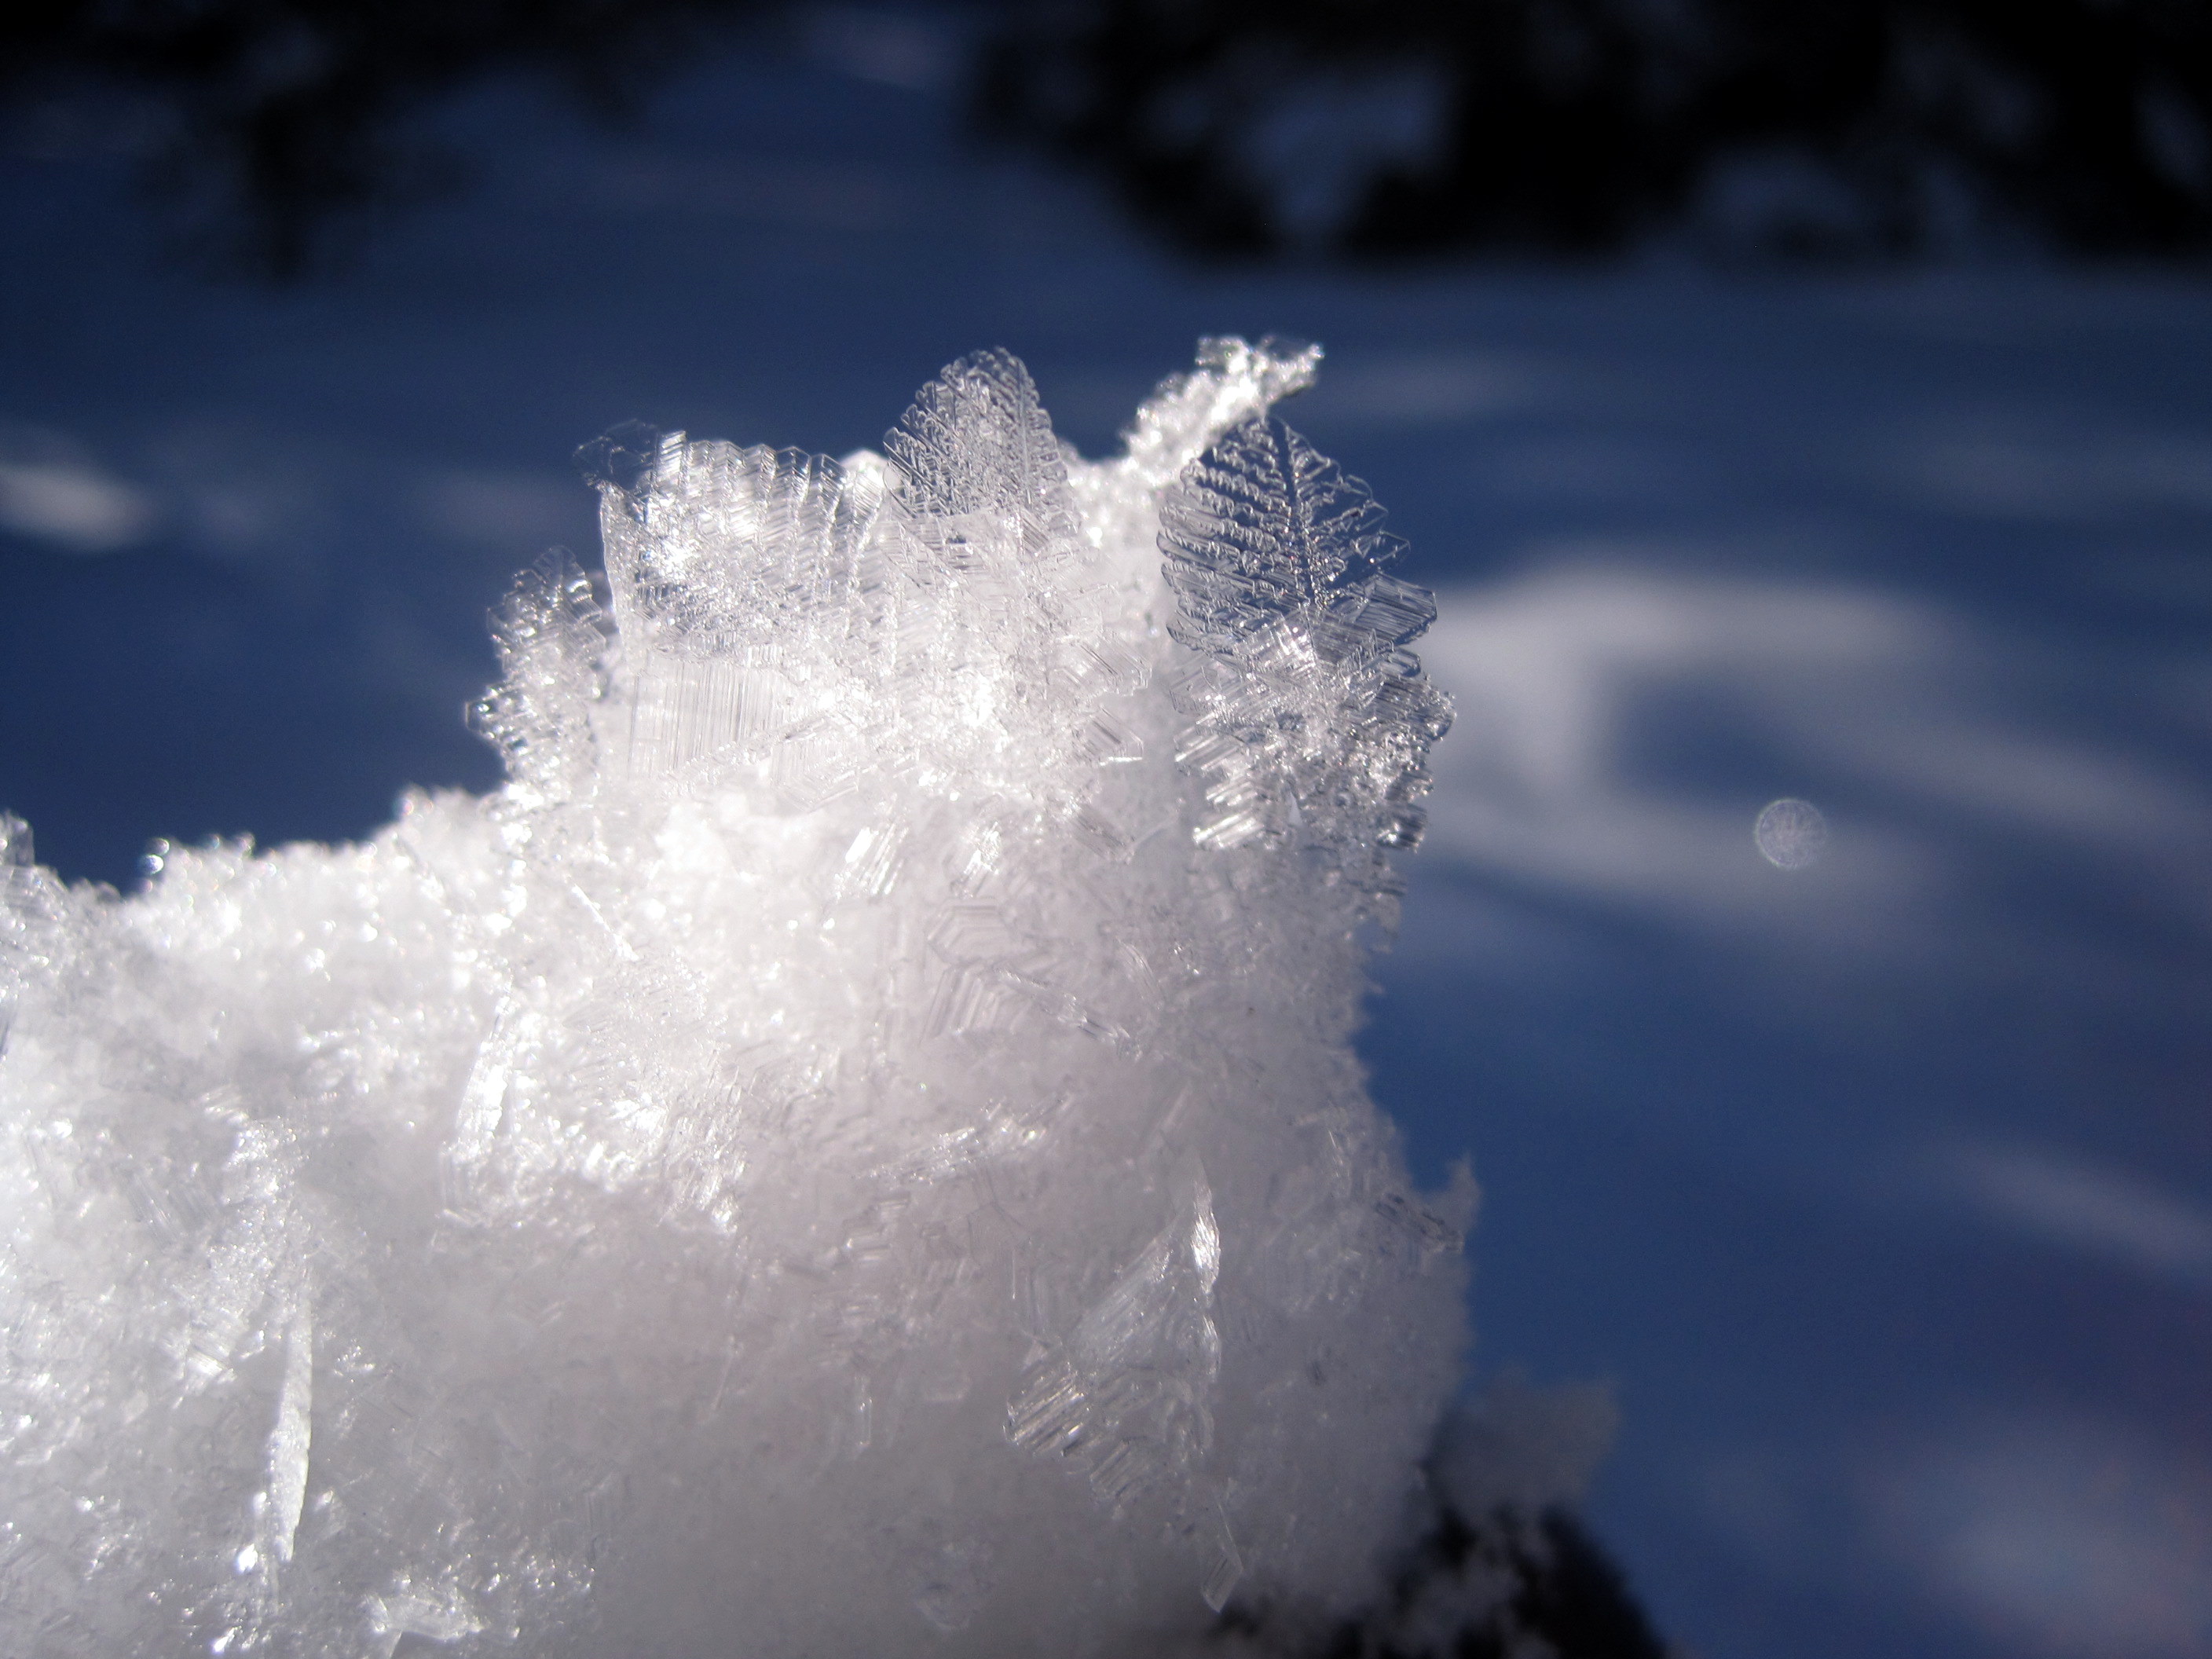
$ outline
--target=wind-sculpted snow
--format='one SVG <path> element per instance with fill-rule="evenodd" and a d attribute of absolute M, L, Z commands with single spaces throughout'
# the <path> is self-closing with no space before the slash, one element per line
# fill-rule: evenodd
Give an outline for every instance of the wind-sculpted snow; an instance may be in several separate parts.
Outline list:
<path fill-rule="evenodd" d="M 1004 351 L 964 358 L 921 392 L 879 455 L 828 458 L 631 433 L 600 447 L 606 575 L 556 560 L 522 581 L 495 623 L 504 676 L 475 712 L 509 773 L 493 795 L 415 795 L 364 845 L 173 849 L 131 897 L 57 882 L 10 819 L 0 865 L 0 1171 L 9 1226 L 0 1254 L 0 1650 L 14 1655 L 707 1655 L 1175 1652 L 1199 1644 L 1231 1601 L 1314 1631 L 1370 1598 L 1458 1366 L 1468 1189 L 1415 1196 L 1347 1044 L 1363 987 L 1359 927 L 1389 912 L 1389 850 L 1413 838 L 1425 749 L 1447 716 L 1403 646 L 1431 614 L 1425 594 L 1375 568 L 1395 550 L 1368 496 L 1264 411 L 1312 377 L 1316 352 L 1220 341 L 1139 413 L 1122 459 L 1085 464 L 1059 446 L 1025 369 Z"/>

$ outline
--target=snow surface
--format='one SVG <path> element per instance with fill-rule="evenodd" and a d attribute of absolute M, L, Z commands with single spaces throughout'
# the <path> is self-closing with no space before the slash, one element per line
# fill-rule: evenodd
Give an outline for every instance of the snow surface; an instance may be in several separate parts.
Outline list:
<path fill-rule="evenodd" d="M 1433 613 L 1425 592 L 1394 577 L 1373 500 L 1266 410 L 1311 379 L 1318 351 L 1219 340 L 1144 407 L 1118 461 L 1070 462 L 1019 360 L 996 350 L 959 360 L 924 388 L 880 453 L 830 458 L 672 435 L 602 445 L 607 586 L 557 560 L 516 588 L 499 625 L 505 676 L 477 711 L 510 774 L 495 793 L 410 795 L 397 823 L 359 845 L 171 848 L 131 899 L 58 883 L 7 820 L 0 1109 L 10 1230 L 1 1266 L 3 1644 L 11 1652 L 391 1654 L 410 1636 L 461 1652 L 763 1656 L 906 1651 L 939 1634 L 974 1653 L 1169 1653 L 1200 1642 L 1232 1596 L 1337 1616 L 1372 1598 L 1460 1372 L 1468 1177 L 1431 1205 L 1413 1194 L 1347 1043 L 1363 989 L 1361 929 L 1395 920 L 1390 851 L 1419 837 L 1426 747 L 1449 719 L 1406 645 Z"/>

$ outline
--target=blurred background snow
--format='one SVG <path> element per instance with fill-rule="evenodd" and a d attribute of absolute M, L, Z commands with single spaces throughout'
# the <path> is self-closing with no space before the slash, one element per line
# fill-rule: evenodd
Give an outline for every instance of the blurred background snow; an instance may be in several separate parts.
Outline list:
<path fill-rule="evenodd" d="M 1030 362 L 1063 434 L 1092 455 L 1201 332 L 1292 333 L 1328 345 L 1321 386 L 1285 413 L 1389 505 L 1443 611 L 1422 654 L 1462 711 L 1439 755 L 1433 820 L 1361 1046 L 1425 1178 L 1470 1154 L 1486 1196 L 1475 1239 L 1478 1372 L 1610 1382 L 1624 1426 L 1591 1513 L 1664 1631 L 1705 1659 L 2212 1653 L 2212 289 L 2197 275 L 2062 270 L 2019 258 L 1874 272 L 1719 273 L 1660 251 L 1605 267 L 1209 268 L 1159 250 L 1091 186 L 961 140 L 957 34 L 934 12 L 818 11 L 793 54 L 713 60 L 667 84 L 638 130 L 591 132 L 513 85 L 474 93 L 447 121 L 481 177 L 469 194 L 385 222 L 353 267 L 295 289 L 204 280 L 161 259 L 112 132 L 19 124 L 0 183 L 0 802 L 33 822 L 43 862 L 128 890 L 147 837 L 362 836 L 406 783 L 487 787 L 495 770 L 459 713 L 494 673 L 483 612 L 544 546 L 597 547 L 572 449 L 623 419 L 837 453 L 875 442 L 918 384 L 961 351 L 1003 343 Z M 1762 858 L 1753 823 L 1778 798 L 1812 802 L 1828 839 L 1800 869 Z"/>

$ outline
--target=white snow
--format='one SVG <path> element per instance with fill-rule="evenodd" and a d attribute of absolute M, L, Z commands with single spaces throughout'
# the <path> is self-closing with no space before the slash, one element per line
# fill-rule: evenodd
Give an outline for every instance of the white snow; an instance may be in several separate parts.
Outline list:
<path fill-rule="evenodd" d="M 499 629 L 506 677 L 477 710 L 510 775 L 492 795 L 420 794 L 362 845 L 166 848 L 136 897 L 58 882 L 12 821 L 0 870 L 0 1162 L 6 1364 L 0 1370 L 0 1646 L 12 1652 L 633 1655 L 889 1654 L 957 1637 L 963 1653 L 1181 1652 L 1233 1597 L 1341 1611 L 1366 1597 L 1459 1371 L 1470 1185 L 1417 1197 L 1351 1052 L 1367 928 L 1389 923 L 1444 705 L 1404 646 L 1434 612 L 1426 593 L 1379 572 L 1391 549 L 1367 494 L 1264 411 L 1312 375 L 1316 351 L 1219 340 L 1145 407 L 1122 459 L 1085 465 L 1061 448 L 1019 362 L 983 352 L 929 385 L 878 454 L 830 459 L 672 437 L 605 446 L 606 579 L 556 563 L 518 586 Z M 1177 591 L 1161 574 L 1163 503 Z"/>

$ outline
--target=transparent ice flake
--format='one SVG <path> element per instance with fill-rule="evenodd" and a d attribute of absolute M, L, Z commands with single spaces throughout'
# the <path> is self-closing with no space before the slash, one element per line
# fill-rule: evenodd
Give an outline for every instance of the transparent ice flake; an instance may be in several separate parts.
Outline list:
<path fill-rule="evenodd" d="M 1273 416 L 1257 416 L 1236 427 L 1184 470 L 1163 503 L 1161 540 L 1170 583 L 1182 601 L 1170 630 L 1184 644 L 1223 654 L 1243 655 L 1279 618 L 1319 621 L 1334 602 L 1364 601 L 1382 567 L 1398 556 L 1403 543 L 1382 529 L 1383 514 L 1362 481 L 1346 476 L 1296 432 Z M 1381 643 L 1396 644 L 1411 635 L 1401 632 Z"/>
<path fill-rule="evenodd" d="M 943 545 L 959 546 L 973 533 L 1011 524 L 1017 551 L 1030 559 L 1067 554 L 1077 540 L 1079 531 L 1062 453 L 1026 367 L 1009 352 L 994 349 L 957 360 L 917 394 L 914 404 L 885 440 L 885 450 L 898 471 L 897 500 L 916 519 L 933 523 Z"/>
<path fill-rule="evenodd" d="M 1175 706 L 1190 720 L 1176 739 L 1176 761 L 1200 781 L 1202 803 L 1189 828 L 1197 845 L 1224 852 L 1248 848 L 1302 848 L 1368 898 L 1371 914 L 1387 910 L 1395 884 L 1386 855 L 1415 845 L 1422 828 L 1426 749 L 1449 725 L 1449 704 L 1421 678 L 1419 660 L 1405 647 L 1435 617 L 1433 595 L 1382 568 L 1403 551 L 1369 491 L 1279 421 L 1258 415 L 1235 428 L 1185 469 L 1163 500 L 1159 544 L 1177 605 L 1170 634 L 1204 658 L 1173 681 Z"/>

